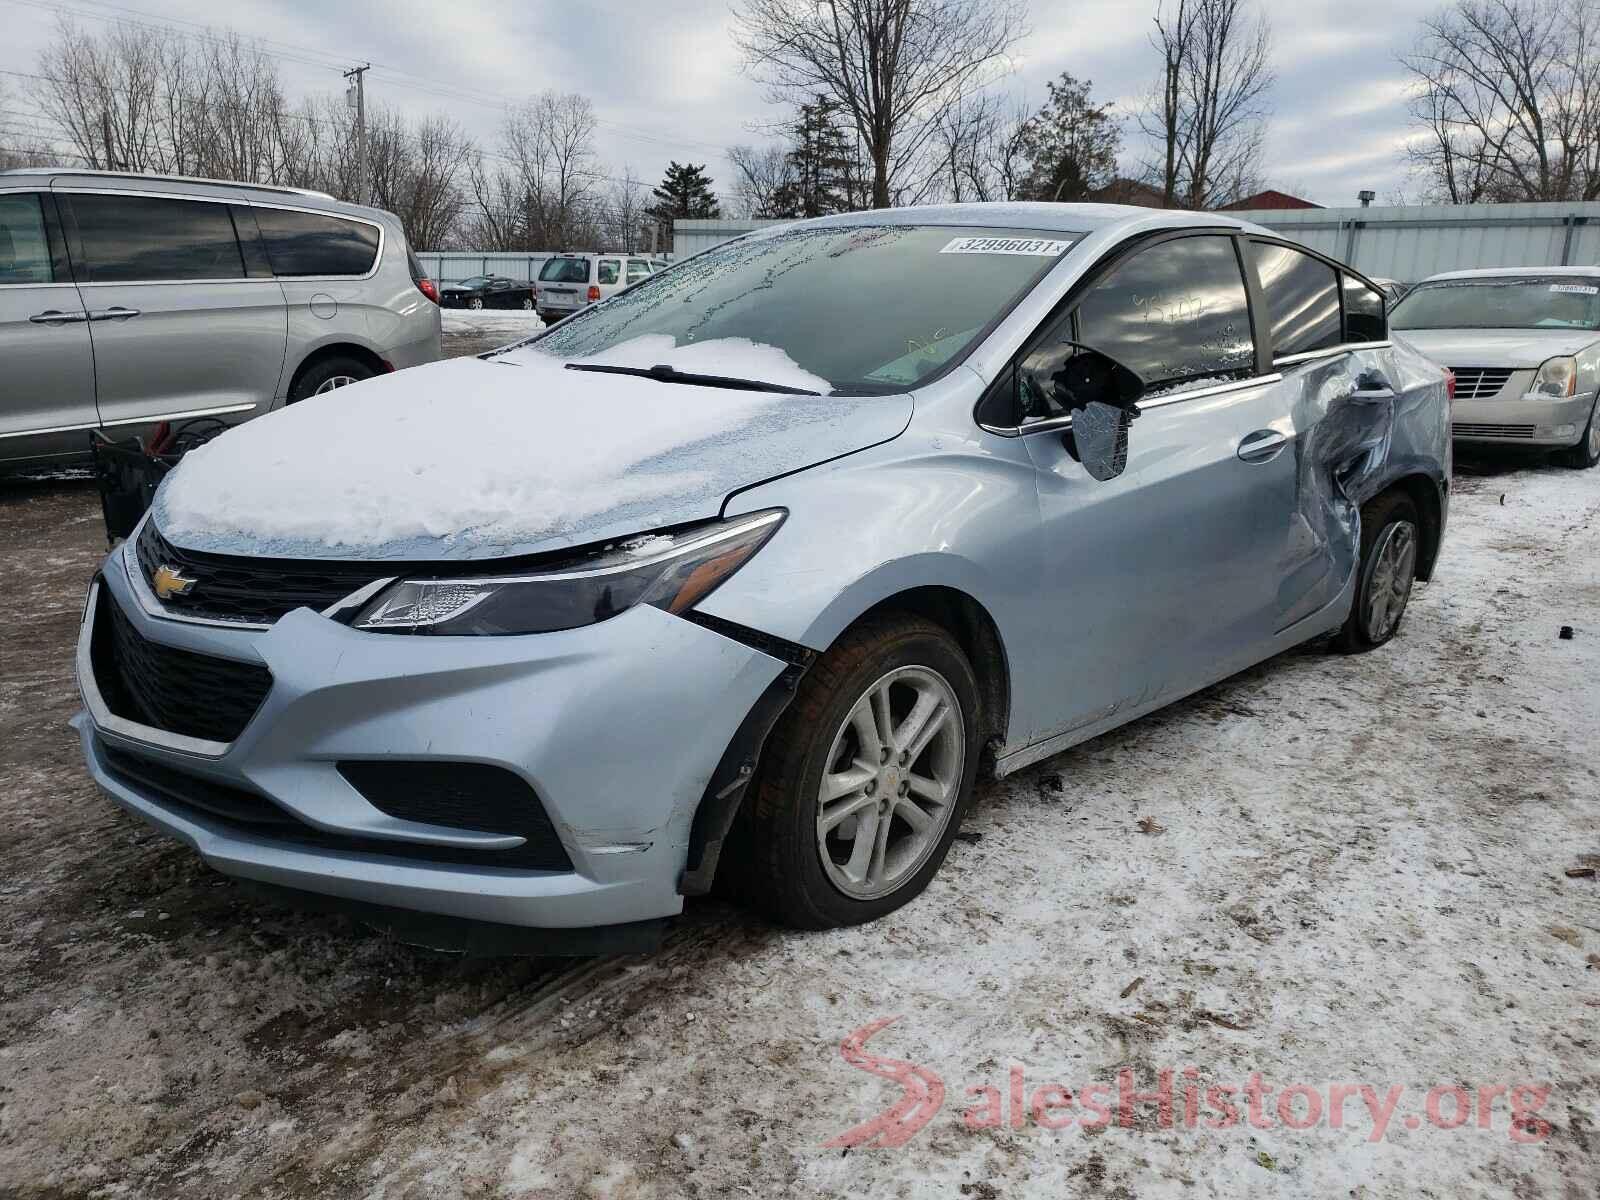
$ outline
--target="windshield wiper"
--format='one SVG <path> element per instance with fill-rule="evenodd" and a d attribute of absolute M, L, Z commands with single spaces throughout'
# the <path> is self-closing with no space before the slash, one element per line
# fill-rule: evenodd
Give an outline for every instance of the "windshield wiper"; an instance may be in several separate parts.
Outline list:
<path fill-rule="evenodd" d="M 659 364 L 648 368 L 586 363 L 567 363 L 566 370 L 619 374 L 649 378 L 665 383 L 688 384 L 720 388 L 769 392 L 794 395 L 820 395 L 816 391 L 763 381 L 716 375 L 684 372 L 668 364 Z"/>

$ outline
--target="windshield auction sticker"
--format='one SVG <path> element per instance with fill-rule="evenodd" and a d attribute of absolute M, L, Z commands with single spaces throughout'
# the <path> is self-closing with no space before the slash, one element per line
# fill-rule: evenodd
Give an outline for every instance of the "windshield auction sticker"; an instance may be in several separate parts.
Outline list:
<path fill-rule="evenodd" d="M 939 252 L 945 254 L 998 254 L 1055 257 L 1061 255 L 1073 244 L 1071 240 L 989 237 L 962 237 L 951 240 Z"/>
<path fill-rule="evenodd" d="M 1558 293 L 1588 295 L 1595 295 L 1600 294 L 1600 286 L 1569 284 L 1552 284 L 1549 289 L 1551 293 Z"/>

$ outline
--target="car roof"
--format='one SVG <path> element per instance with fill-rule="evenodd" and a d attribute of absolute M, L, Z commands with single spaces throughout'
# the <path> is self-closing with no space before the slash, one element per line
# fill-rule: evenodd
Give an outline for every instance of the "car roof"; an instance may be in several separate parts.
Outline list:
<path fill-rule="evenodd" d="M 1452 271 L 1429 276 L 1422 280 L 1423 283 L 1446 280 L 1481 278 L 1502 278 L 1535 276 L 1592 278 L 1600 275 L 1600 266 L 1528 266 L 1524 267 L 1505 267 Z"/>
<path fill-rule="evenodd" d="M 1013 201 L 931 205 L 843 213 L 772 227 L 785 229 L 834 226 L 941 225 L 1023 229 L 1078 234 L 1089 233 L 1158 216 L 1170 227 L 1227 227 L 1268 234 L 1272 231 L 1221 213 L 1161 209 L 1113 204 L 1030 202 Z"/>
<path fill-rule="evenodd" d="M 385 216 L 397 222 L 395 215 L 378 208 L 339 200 L 325 192 L 285 186 L 167 174 L 95 170 L 83 168 L 41 168 L 0 169 L 0 184 L 48 188 L 58 181 L 67 185 L 76 182 L 113 188 L 120 184 L 129 185 L 130 190 L 163 190 L 165 185 L 179 189 L 218 189 L 240 194 L 239 198 L 258 203 L 275 204 L 351 216 L 362 216 L 369 220 Z"/>

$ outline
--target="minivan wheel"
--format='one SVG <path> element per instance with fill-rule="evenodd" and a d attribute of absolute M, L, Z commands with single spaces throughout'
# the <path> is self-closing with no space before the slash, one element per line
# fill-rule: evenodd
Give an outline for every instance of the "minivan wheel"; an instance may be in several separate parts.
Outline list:
<path fill-rule="evenodd" d="M 959 645 L 940 627 L 909 614 L 873 618 L 850 631 L 813 665 L 769 740 L 753 793 L 747 800 L 742 841 L 749 855 L 745 873 L 748 897 L 780 921 L 801 928 L 825 928 L 866 922 L 894 910 L 922 892 L 945 858 L 971 796 L 978 766 L 978 690 L 974 674 Z"/>
<path fill-rule="evenodd" d="M 336 356 L 322 360 L 301 373 L 292 386 L 287 403 L 294 403 L 313 395 L 326 393 L 372 377 L 374 373 L 366 364 L 354 358 Z"/>
<path fill-rule="evenodd" d="M 1558 453 L 1558 460 L 1564 465 L 1579 469 L 1590 469 L 1600 462 L 1600 399 L 1597 399 L 1596 405 L 1591 411 L 1591 416 L 1580 440 L 1573 446 Z"/>
<path fill-rule="evenodd" d="M 1339 648 L 1348 653 L 1364 652 L 1388 642 L 1397 632 L 1413 588 L 1420 543 L 1420 522 L 1415 504 L 1405 493 L 1391 492 L 1373 499 L 1361 513 L 1361 556 L 1358 572 L 1356 594 L 1351 613 L 1337 638 Z"/>

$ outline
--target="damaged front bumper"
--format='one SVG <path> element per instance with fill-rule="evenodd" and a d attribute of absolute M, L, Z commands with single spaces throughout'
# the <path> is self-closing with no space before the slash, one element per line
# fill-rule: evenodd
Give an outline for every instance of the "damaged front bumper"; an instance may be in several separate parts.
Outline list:
<path fill-rule="evenodd" d="M 134 588 L 119 550 L 111 555 L 91 594 L 80 639 L 78 671 L 86 709 L 75 719 L 90 772 L 101 789 L 128 810 L 193 847 L 209 864 L 228 875 L 363 906 L 520 927 L 569 930 L 652 920 L 676 914 L 697 809 L 742 722 L 790 664 L 699 624 L 644 606 L 585 629 L 518 637 L 423 637 L 361 632 L 301 608 L 264 630 L 202 625 L 154 616 Z M 265 700 L 236 737 L 225 743 L 178 737 L 115 714 L 98 684 L 94 628 L 103 605 L 115 605 L 141 644 L 263 666 L 272 674 Z M 484 764 L 513 773 L 545 810 L 564 854 L 564 869 L 512 869 L 494 864 L 495 853 L 518 839 L 381 811 L 349 779 L 341 764 L 394 760 L 437 766 Z M 209 795 L 262 796 L 295 823 L 290 832 L 234 818 Z"/>

